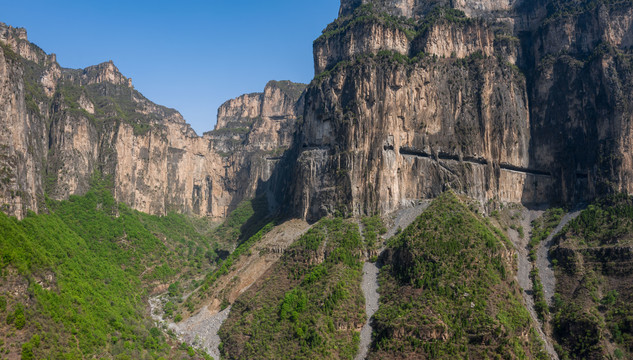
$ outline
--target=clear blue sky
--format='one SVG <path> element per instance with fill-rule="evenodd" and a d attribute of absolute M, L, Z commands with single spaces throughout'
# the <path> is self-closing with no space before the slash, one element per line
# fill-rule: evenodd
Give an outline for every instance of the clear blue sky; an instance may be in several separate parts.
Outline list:
<path fill-rule="evenodd" d="M 56 53 L 61 67 L 80 68 L 112 60 L 124 75 L 132 78 L 134 87 L 155 103 L 178 109 L 199 134 L 212 129 L 216 121 L 217 108 L 225 101 L 245 93 L 262 91 L 268 80 L 289 80 L 308 83 L 313 77 L 312 42 L 337 15 L 340 0 L 258 0 L 156 1 L 116 0 L 112 1 L 76 0 L 0 0 L 1 11 L 0 21 L 16 27 L 26 27 L 30 40 L 49 53 Z"/>

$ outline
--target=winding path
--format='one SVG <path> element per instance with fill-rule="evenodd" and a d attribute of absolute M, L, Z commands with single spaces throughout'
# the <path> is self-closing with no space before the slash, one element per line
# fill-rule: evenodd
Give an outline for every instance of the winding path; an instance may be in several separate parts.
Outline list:
<path fill-rule="evenodd" d="M 522 293 L 528 310 L 535 324 L 540 324 L 534 305 L 534 299 L 532 295 L 533 289 L 532 281 L 530 278 L 530 272 L 532 268 L 532 264 L 529 259 L 529 253 L 527 247 L 532 230 L 531 222 L 542 215 L 545 211 L 525 210 L 522 213 L 521 225 L 525 230 L 525 234 L 524 238 L 520 238 L 517 231 L 510 229 L 508 232 L 518 254 L 518 263 L 517 280 L 523 291 Z M 555 275 L 549 254 L 549 250 L 553 244 L 553 239 L 570 221 L 574 219 L 581 213 L 580 209 L 573 212 L 565 214 L 558 225 L 540 245 L 537 251 L 536 267 L 538 268 L 547 303 L 551 306 L 553 302 L 553 298 L 555 291 Z M 544 333 L 542 325 L 537 327 L 538 334 L 544 342 L 547 351 L 551 359 L 559 360 L 559 358 L 553 346 L 553 341 Z"/>
<path fill-rule="evenodd" d="M 363 265 L 363 276 L 361 286 L 365 298 L 366 308 L 367 320 L 361 330 L 360 339 L 359 350 L 354 360 L 362 360 L 366 359 L 371 344 L 373 328 L 370 320 L 379 307 L 379 296 L 378 289 L 379 285 L 378 281 L 379 267 L 376 263 L 372 263 L 368 261 Z M 393 219 L 393 223 L 388 230 L 382 237 L 383 241 L 395 235 L 398 229 L 404 229 L 410 224 L 430 205 L 430 201 L 418 202 L 418 205 L 398 211 Z M 362 224 L 359 220 L 359 229 L 362 235 Z M 382 253 L 384 246 L 379 252 Z"/>
<path fill-rule="evenodd" d="M 581 210 L 577 210 L 566 214 L 558 225 L 550 234 L 545 241 L 542 242 L 537 251 L 537 257 L 536 266 L 537 266 L 543 287 L 545 298 L 549 306 L 553 306 L 553 299 L 555 292 L 555 284 L 556 284 L 554 271 L 549 254 L 549 250 L 553 244 L 553 239 L 570 221 L 574 219 L 580 214 Z"/>
<path fill-rule="evenodd" d="M 379 305 L 378 280 L 379 269 L 374 263 L 366 262 L 363 268 L 363 278 L 361 286 L 365 297 L 367 321 L 361 330 L 360 339 L 359 351 L 354 360 L 361 360 L 365 359 L 368 353 L 372 338 L 372 333 L 371 318 L 378 309 Z"/>
<path fill-rule="evenodd" d="M 508 234 L 517 252 L 518 262 L 518 267 L 516 277 L 520 287 L 522 288 L 522 295 L 528 311 L 532 319 L 539 336 L 544 343 L 545 347 L 550 359 L 557 360 L 559 359 L 553 345 L 552 341 L 544 332 L 537 315 L 532 294 L 533 290 L 533 285 L 530 276 L 532 265 L 529 259 L 528 244 L 532 229 L 532 222 L 545 212 L 541 210 L 529 210 L 525 209 L 521 213 L 522 218 L 520 224 L 523 227 L 525 235 L 522 239 L 516 230 L 509 229 Z"/>

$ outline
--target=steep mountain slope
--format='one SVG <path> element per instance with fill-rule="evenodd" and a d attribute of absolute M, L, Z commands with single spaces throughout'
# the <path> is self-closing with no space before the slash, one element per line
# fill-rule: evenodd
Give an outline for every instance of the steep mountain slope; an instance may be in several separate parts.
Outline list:
<path fill-rule="evenodd" d="M 289 247 L 279 261 L 260 277 L 259 281 L 241 295 L 233 305 L 229 317 L 220 330 L 223 356 L 230 359 L 277 359 L 352 358 L 358 349 L 359 331 L 365 321 L 364 302 L 360 287 L 362 272 L 362 257 L 364 245 L 356 223 L 338 218 L 321 220 Z"/>
<path fill-rule="evenodd" d="M 452 192 L 447 192 L 435 200 L 431 205 L 415 222 L 389 241 L 382 257 L 383 265 L 380 275 L 380 307 L 374 316 L 375 337 L 369 359 L 425 358 L 447 359 L 460 358 L 481 359 L 499 356 L 506 358 L 548 358 L 529 315 L 523 304 L 518 284 L 513 280 L 516 266 L 511 245 L 502 233 L 458 200 Z"/>
<path fill-rule="evenodd" d="M 153 214 L 165 214 L 171 211 L 223 218 L 241 201 L 266 191 L 265 183 L 271 175 L 280 155 L 289 147 L 294 128 L 302 107 L 300 99 L 304 86 L 286 81 L 268 83 L 263 93 L 252 95 L 248 110 L 238 104 L 241 98 L 223 105 L 219 112 L 219 120 L 215 130 L 199 138 L 177 111 L 154 104 L 133 88 L 131 80 L 122 75 L 111 62 L 79 70 L 64 69 L 59 66 L 54 55 L 48 55 L 27 40 L 26 31 L 0 24 L 0 65 L 1 101 L 0 165 L 2 180 L 0 184 L 0 204 L 5 212 L 22 218 L 28 210 L 44 210 L 44 193 L 55 199 L 64 199 L 73 194 L 84 194 L 88 189 L 91 176 L 96 170 L 111 178 L 116 199 L 140 211 Z"/>
<path fill-rule="evenodd" d="M 620 359 L 630 358 L 633 353 L 633 315 L 630 304 L 633 299 L 633 198 L 620 195 L 602 199 L 590 206 L 571 222 L 555 240 L 556 244 L 550 251 L 555 263 L 556 283 L 556 292 L 551 323 L 555 337 L 561 346 L 559 352 L 572 358 L 601 359 L 611 356 Z"/>
<path fill-rule="evenodd" d="M 193 358 L 204 358 L 192 349 L 176 347 L 177 342 L 157 328 L 146 312 L 146 296 L 155 291 L 165 291 L 171 283 L 170 291 L 179 291 L 215 265 L 211 256 L 218 244 L 209 243 L 207 232 L 210 227 L 206 222 L 173 213 L 161 218 L 141 213 L 115 202 L 109 189 L 96 185 L 83 197 L 72 196 L 69 200 L 61 202 L 49 202 L 50 214 L 36 215 L 32 212 L 21 222 L 0 213 L 0 330 L 0 358 L 21 359 L 63 358 L 68 359 L 90 358 L 94 356 L 125 359 L 183 358 L 189 350 Z"/>

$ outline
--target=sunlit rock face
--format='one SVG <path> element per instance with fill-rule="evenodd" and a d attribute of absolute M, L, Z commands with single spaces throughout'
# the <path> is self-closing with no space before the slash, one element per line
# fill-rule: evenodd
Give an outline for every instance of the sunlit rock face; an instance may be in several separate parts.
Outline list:
<path fill-rule="evenodd" d="M 422 17 L 432 9 L 437 6 L 452 7 L 464 11 L 468 16 L 483 15 L 489 15 L 490 13 L 511 10 L 517 1 L 515 0 L 412 0 L 342 0 L 340 9 L 339 16 L 346 16 L 352 14 L 355 9 L 362 5 L 372 4 L 378 11 L 387 13 L 395 16 L 408 17 Z"/>
<path fill-rule="evenodd" d="M 115 197 L 133 208 L 147 213 L 163 215 L 170 211 L 222 218 L 242 200 L 266 191 L 265 184 L 283 153 L 290 145 L 296 122 L 302 112 L 301 95 L 306 86 L 285 81 L 270 82 L 262 93 L 246 95 L 225 103 L 219 111 L 216 129 L 200 137 L 196 134 L 177 111 L 153 103 L 135 90 L 130 79 L 121 74 L 112 61 L 78 70 L 64 69 L 59 66 L 54 55 L 48 55 L 27 40 L 26 31 L 1 24 L 0 30 L 0 105 L 0 205 L 6 213 L 22 218 L 29 211 L 45 210 L 44 193 L 54 199 L 65 199 L 72 195 L 85 193 L 99 176 L 112 186 Z"/>
<path fill-rule="evenodd" d="M 299 129 L 293 173 L 296 179 L 291 201 L 298 215 L 312 219 L 342 209 L 355 213 L 388 212 L 421 198 L 435 197 L 449 186 L 481 202 L 570 203 L 582 201 L 603 193 L 632 190 L 631 115 L 631 101 L 630 54 L 632 7 L 628 5 L 577 6 L 578 12 L 563 12 L 566 1 L 417 1 L 343 0 L 338 18 L 314 44 L 315 72 L 317 76 L 307 90 L 303 125 Z"/>

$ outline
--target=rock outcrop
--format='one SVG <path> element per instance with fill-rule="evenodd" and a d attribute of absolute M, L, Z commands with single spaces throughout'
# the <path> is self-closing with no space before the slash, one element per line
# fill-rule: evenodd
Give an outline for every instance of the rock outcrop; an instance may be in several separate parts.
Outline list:
<path fill-rule="evenodd" d="M 299 216 L 315 219 L 338 210 L 356 214 L 389 212 L 418 198 L 433 198 L 449 187 L 482 202 L 571 203 L 587 200 L 604 193 L 632 190 L 633 159 L 630 151 L 631 87 L 630 44 L 633 31 L 631 6 L 618 3 L 573 3 L 569 1 L 491 1 L 343 0 L 338 19 L 314 42 L 315 78 L 306 91 L 304 120 L 292 152 L 296 154 L 292 167 L 294 190 L 289 201 Z"/>
<path fill-rule="evenodd" d="M 177 111 L 154 104 L 133 88 L 131 80 L 120 73 L 112 61 L 78 70 L 61 68 L 53 55 L 48 55 L 27 40 L 26 31 L 1 24 L 0 29 L 0 123 L 0 203 L 3 211 L 21 218 L 29 211 L 45 210 L 44 193 L 54 199 L 64 199 L 73 194 L 84 194 L 98 175 L 109 182 L 117 199 L 138 210 L 153 214 L 165 214 L 170 211 L 222 218 L 244 198 L 252 197 L 265 189 L 265 183 L 282 153 L 289 147 L 296 122 L 302 112 L 301 93 L 306 86 L 285 81 L 268 83 L 263 93 L 248 95 L 228 102 L 219 110 L 216 130 L 199 137 Z"/>
<path fill-rule="evenodd" d="M 277 175 L 280 161 L 292 143 L 297 124 L 301 121 L 303 110 L 303 95 L 306 85 L 293 83 L 289 81 L 271 81 L 266 86 L 263 93 L 248 94 L 226 102 L 218 109 L 218 121 L 214 130 L 203 135 L 210 142 L 211 146 L 222 158 L 226 171 L 223 180 L 223 191 L 234 194 L 233 199 L 226 209 L 230 210 L 242 199 L 252 197 L 259 193 L 268 193 L 268 204 L 273 207 L 280 206 L 269 183 L 276 181 L 270 178 Z"/>
<path fill-rule="evenodd" d="M 488 16 L 492 13 L 497 13 L 510 10 L 514 4 L 519 1 L 513 0 L 416 0 L 342 0 L 339 16 L 344 16 L 352 14 L 354 10 L 363 5 L 372 5 L 376 10 L 396 16 L 411 18 L 419 18 L 425 15 L 434 8 L 442 6 L 445 7 L 450 6 L 463 11 L 469 16 L 480 15 L 484 15 Z"/>

